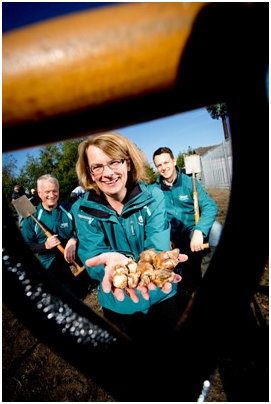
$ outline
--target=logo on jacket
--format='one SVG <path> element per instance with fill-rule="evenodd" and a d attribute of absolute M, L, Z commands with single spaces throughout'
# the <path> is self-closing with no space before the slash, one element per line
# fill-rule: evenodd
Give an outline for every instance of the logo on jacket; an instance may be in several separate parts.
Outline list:
<path fill-rule="evenodd" d="M 189 200 L 189 196 L 187 195 L 180 195 L 179 198 L 180 201 L 185 201 Z"/>
<path fill-rule="evenodd" d="M 142 226 L 144 225 L 144 221 L 142 216 L 140 215 L 138 218 L 138 223 L 141 227 Z"/>
<path fill-rule="evenodd" d="M 68 228 L 69 224 L 67 223 L 61 223 L 60 226 L 60 228 Z"/>

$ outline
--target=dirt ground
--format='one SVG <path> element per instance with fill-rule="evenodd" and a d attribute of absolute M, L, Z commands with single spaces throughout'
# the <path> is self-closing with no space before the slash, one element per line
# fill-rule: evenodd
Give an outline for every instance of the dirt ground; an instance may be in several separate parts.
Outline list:
<path fill-rule="evenodd" d="M 115 399 L 89 379 L 35 338 L 21 323 L 13 314 L 3 302 L 2 309 L 2 366 L 3 370 L 2 381 L 2 402 L 26 402 L 30 401 L 45 402 L 117 402 Z M 231 401 L 226 384 L 233 378 L 240 377 L 240 369 L 236 367 L 236 363 L 231 356 L 224 356 L 220 361 L 211 381 L 211 386 L 205 400 L 207 402 L 222 402 Z M 269 263 L 267 263 L 261 280 L 251 306 L 256 313 L 256 317 L 269 326 Z M 217 218 L 220 222 L 224 222 L 228 204 L 229 191 L 222 189 L 207 189 L 208 193 L 217 203 L 219 210 Z M 95 290 L 84 300 L 85 304 L 89 304 L 101 313 L 99 304 L 97 300 L 97 290 Z M 254 401 L 252 396 L 248 401 Z M 233 401 L 244 401 L 241 399 Z"/>

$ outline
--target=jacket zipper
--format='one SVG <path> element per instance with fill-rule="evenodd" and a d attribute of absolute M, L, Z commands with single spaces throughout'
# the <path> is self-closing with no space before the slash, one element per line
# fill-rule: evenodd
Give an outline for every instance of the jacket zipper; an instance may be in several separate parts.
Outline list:
<path fill-rule="evenodd" d="M 135 234 L 136 236 L 134 223 L 131 219 L 130 223 L 132 235 L 135 236 Z"/>

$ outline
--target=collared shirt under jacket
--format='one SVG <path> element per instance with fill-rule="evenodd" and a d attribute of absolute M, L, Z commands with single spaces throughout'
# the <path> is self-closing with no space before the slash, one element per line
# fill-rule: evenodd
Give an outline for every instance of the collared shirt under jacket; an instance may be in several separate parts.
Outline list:
<path fill-rule="evenodd" d="M 98 196 L 94 190 L 87 192 L 83 198 L 73 204 L 72 210 L 75 220 L 79 244 L 78 254 L 83 264 L 88 259 L 106 252 L 118 252 L 133 257 L 136 262 L 141 252 L 153 248 L 158 252 L 170 250 L 170 227 L 167 218 L 163 193 L 153 185 L 147 185 L 141 182 L 127 194 L 126 202 L 120 215 L 106 202 L 105 198 Z M 105 293 L 100 285 L 98 297 L 100 303 L 103 307 L 122 314 L 131 314 L 139 311 L 147 313 L 150 306 L 176 294 L 177 284 L 173 284 L 171 293 L 167 294 L 163 293 L 159 287 L 150 292 L 150 299 L 146 300 L 142 297 L 140 291 L 136 291 L 140 300 L 135 304 L 125 293 L 125 299 L 121 302 L 116 299 L 112 292 Z M 86 267 L 90 277 L 101 282 L 104 276 L 104 264 L 94 267 Z"/>

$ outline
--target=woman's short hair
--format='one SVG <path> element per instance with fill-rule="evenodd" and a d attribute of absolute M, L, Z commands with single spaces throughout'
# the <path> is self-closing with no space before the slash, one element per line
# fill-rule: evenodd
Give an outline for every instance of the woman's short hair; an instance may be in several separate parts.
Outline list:
<path fill-rule="evenodd" d="M 87 152 L 89 146 L 94 146 L 100 149 L 106 154 L 113 159 L 122 159 L 129 160 L 131 165 L 131 169 L 128 173 L 128 181 L 129 185 L 135 184 L 139 181 L 149 182 L 149 178 L 146 172 L 146 168 L 148 167 L 148 163 L 144 154 L 134 143 L 124 136 L 115 132 L 108 132 L 95 135 L 88 138 L 79 144 L 78 149 L 78 159 L 76 165 L 76 171 L 80 185 L 86 190 L 95 189 L 97 193 L 100 193 L 99 189 L 95 182 L 92 179 L 89 167 Z"/>

